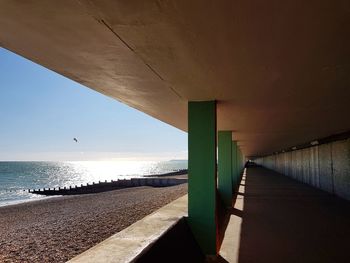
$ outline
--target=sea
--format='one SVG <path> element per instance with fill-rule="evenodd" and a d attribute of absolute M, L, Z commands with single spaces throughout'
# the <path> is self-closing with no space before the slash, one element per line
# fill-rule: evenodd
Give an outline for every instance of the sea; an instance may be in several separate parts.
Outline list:
<path fill-rule="evenodd" d="M 136 177 L 141 177 L 147 175 L 153 175 L 171 172 L 183 169 L 187 169 L 187 160 L 157 161 L 146 161 L 124 160 L 122 161 L 86 161 L 64 162 L 0 162 L 0 206 L 3 206 L 47 198 L 42 196 L 29 193 L 27 189 L 32 189 L 62 187 L 66 187 L 96 182 L 108 180 L 107 181 Z"/>

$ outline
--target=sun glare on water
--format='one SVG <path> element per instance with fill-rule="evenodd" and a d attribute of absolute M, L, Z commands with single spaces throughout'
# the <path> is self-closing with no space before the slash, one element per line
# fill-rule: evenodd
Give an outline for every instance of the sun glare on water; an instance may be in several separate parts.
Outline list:
<path fill-rule="evenodd" d="M 0 206 L 15 202 L 40 198 L 43 197 L 30 194 L 23 190 L 32 189 L 36 189 L 64 187 L 71 187 L 101 182 L 136 177 L 141 177 L 145 175 L 152 175 L 171 172 L 177 170 L 187 168 L 187 160 L 160 161 L 140 160 L 132 160 L 120 159 L 122 160 L 104 161 L 83 161 L 61 162 L 0 162 Z"/>
<path fill-rule="evenodd" d="M 139 161 L 124 160 L 120 161 L 85 161 L 69 162 L 73 165 L 72 167 L 78 175 L 79 174 L 85 177 L 83 181 L 90 182 L 96 182 L 104 180 L 115 180 L 120 178 L 133 176 L 135 177 L 145 175 L 153 172 L 157 165 L 157 162 L 151 161 Z"/>

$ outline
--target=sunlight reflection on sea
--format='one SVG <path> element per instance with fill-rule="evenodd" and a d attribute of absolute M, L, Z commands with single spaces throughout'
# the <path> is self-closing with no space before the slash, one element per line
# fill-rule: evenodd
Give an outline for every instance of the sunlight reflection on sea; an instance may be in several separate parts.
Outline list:
<path fill-rule="evenodd" d="M 146 161 L 124 160 L 115 161 L 86 161 L 64 162 L 0 162 L 0 206 L 41 198 L 43 197 L 31 194 L 22 190 L 32 189 L 71 186 L 108 180 L 108 181 L 131 177 L 139 177 L 146 175 L 165 173 L 187 168 L 187 161 L 183 160 L 165 161 Z"/>

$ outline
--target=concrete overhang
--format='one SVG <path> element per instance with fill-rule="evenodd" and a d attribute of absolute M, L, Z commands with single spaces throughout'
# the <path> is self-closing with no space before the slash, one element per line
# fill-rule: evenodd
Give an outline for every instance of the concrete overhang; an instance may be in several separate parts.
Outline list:
<path fill-rule="evenodd" d="M 33 61 L 91 88 L 185 131 L 187 130 L 187 101 L 218 100 L 218 129 L 234 131 L 233 136 L 246 156 L 258 156 L 326 136 L 350 130 L 349 106 L 350 92 L 350 2 L 346 0 L 297 1 L 293 0 L 279 1 L 235 1 L 171 0 L 167 1 L 75 0 L 50 1 L 42 0 L 5 0 L 0 2 L 0 45 Z"/>

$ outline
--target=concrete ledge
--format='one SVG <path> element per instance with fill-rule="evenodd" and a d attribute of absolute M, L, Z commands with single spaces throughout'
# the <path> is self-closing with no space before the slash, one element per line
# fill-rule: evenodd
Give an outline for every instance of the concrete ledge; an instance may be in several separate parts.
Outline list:
<path fill-rule="evenodd" d="M 199 263 L 201 262 L 205 263 L 205 256 L 202 252 L 198 244 L 195 239 L 189 226 L 186 217 L 181 219 L 167 231 L 154 243 L 145 251 L 142 254 L 132 261 L 134 263 L 146 263 L 153 262 L 151 263 L 160 262 L 172 263 L 187 262 L 195 262 Z"/>
<path fill-rule="evenodd" d="M 187 215 L 188 197 L 186 195 L 178 199 L 163 207 L 139 221 L 135 223 L 88 250 L 68 261 L 74 263 L 97 263 L 102 262 L 106 263 L 111 262 L 131 262 L 140 254 L 145 251 L 156 241 L 167 232 L 167 230 L 177 223 L 182 218 Z"/>

